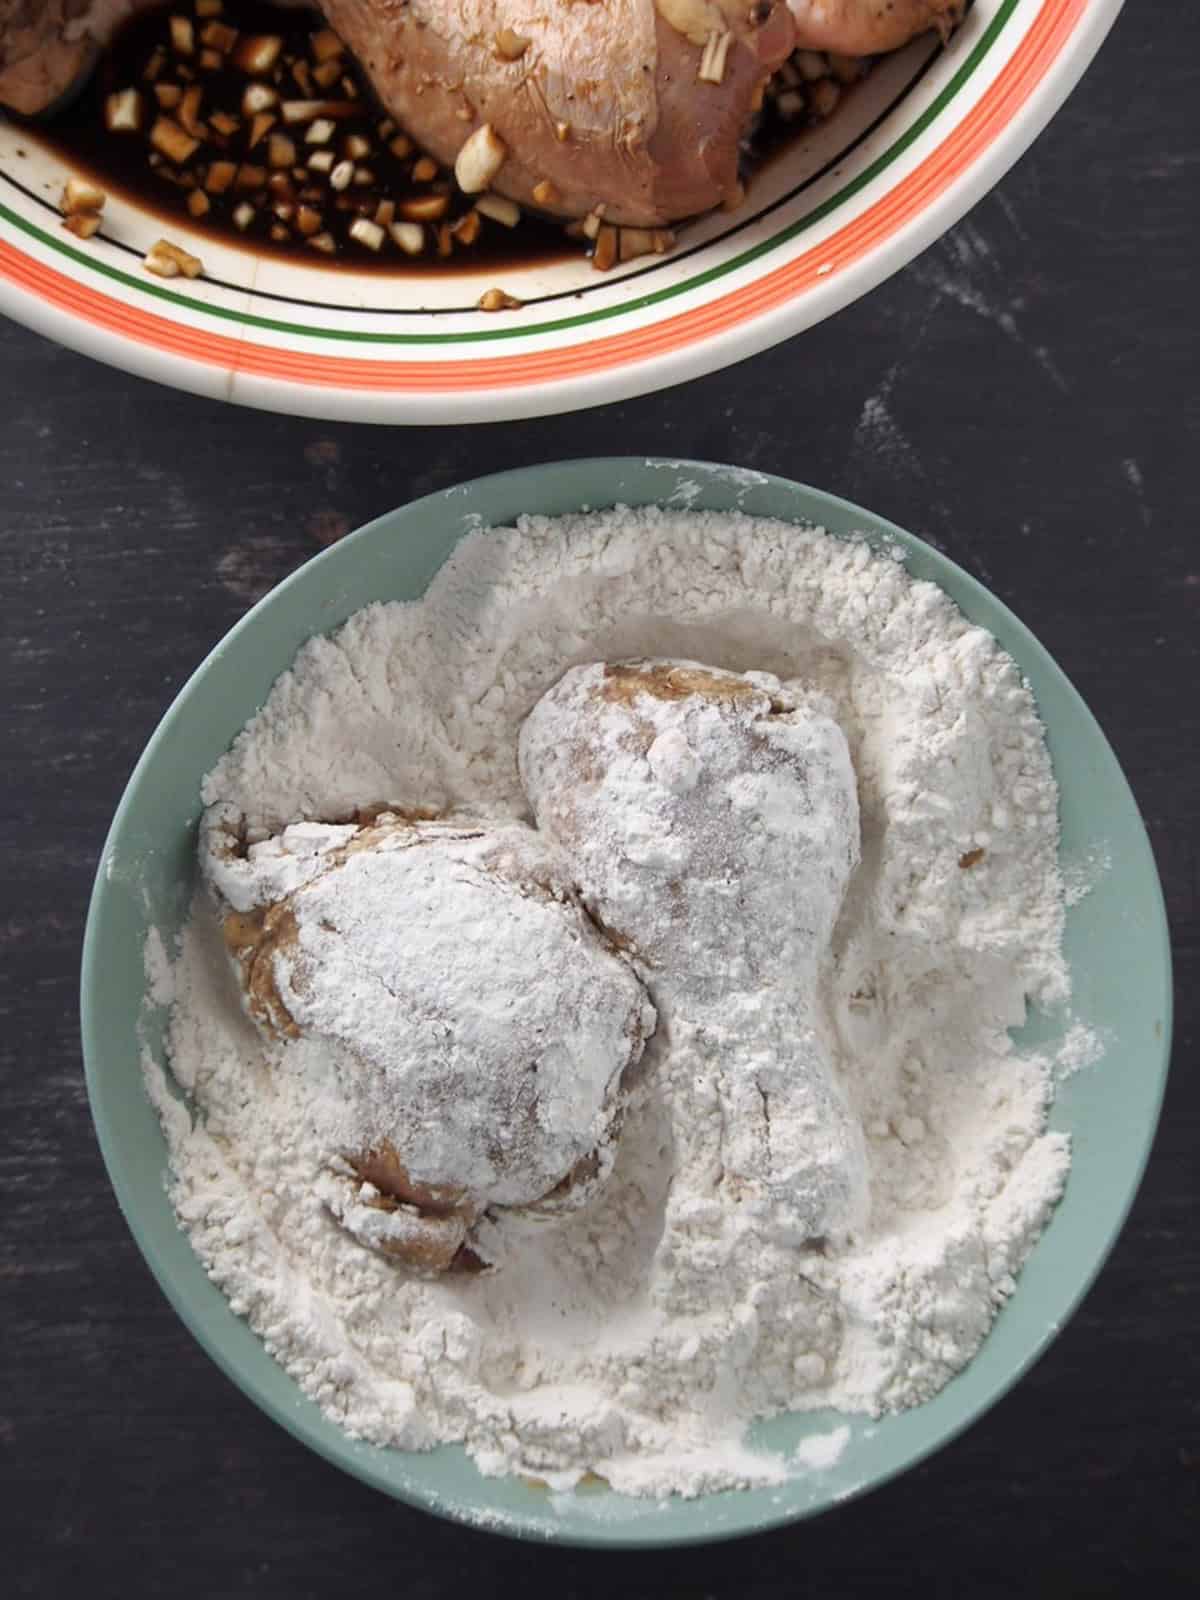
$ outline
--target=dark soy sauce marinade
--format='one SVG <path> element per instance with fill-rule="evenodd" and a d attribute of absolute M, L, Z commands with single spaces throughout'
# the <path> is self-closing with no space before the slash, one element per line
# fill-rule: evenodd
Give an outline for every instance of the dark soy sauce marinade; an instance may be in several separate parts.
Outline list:
<path fill-rule="evenodd" d="M 257 252 L 284 254 L 304 265 L 383 271 L 505 269 L 579 256 L 581 244 L 564 236 L 563 225 L 524 212 L 515 228 L 484 217 L 472 243 L 461 242 L 452 230 L 473 208 L 473 199 L 460 193 L 444 167 L 432 181 L 415 181 L 412 170 L 423 154 L 413 141 L 411 152 L 399 158 L 389 146 L 404 130 L 393 126 L 349 53 L 340 56 L 340 74 L 328 88 L 311 81 L 311 38 L 325 29 L 323 18 L 308 9 L 275 6 L 260 0 L 227 0 L 218 16 L 195 15 L 194 0 L 137 13 L 118 30 L 81 93 L 50 118 L 26 125 L 68 165 L 161 218 Z M 296 199 L 281 202 L 270 189 L 231 188 L 208 196 L 210 210 L 200 218 L 188 213 L 191 188 L 204 189 L 204 176 L 212 161 L 231 161 L 242 167 L 266 167 L 269 135 L 247 150 L 251 118 L 242 114 L 243 95 L 250 82 L 266 83 L 283 100 L 348 100 L 342 77 L 354 83 L 361 112 L 338 120 L 327 146 L 306 144 L 306 124 L 285 126 L 280 116 L 270 131 L 294 140 L 297 169 L 285 168 Z M 381 200 L 400 206 L 407 200 L 444 193 L 448 204 L 444 217 L 424 224 L 424 249 L 413 257 L 398 248 L 388 229 L 378 251 L 348 236 L 356 215 L 374 219 Z M 177 165 L 162 155 L 152 164 L 149 131 L 158 116 L 174 119 L 178 108 L 158 105 L 155 84 L 203 89 L 199 114 L 209 133 L 191 159 Z M 284 40 L 278 63 L 271 75 L 249 77 L 228 54 L 217 69 L 200 66 L 203 31 L 212 20 L 236 28 L 241 36 L 278 35 Z M 374 181 L 335 192 L 324 175 L 306 167 L 315 150 L 326 148 L 341 162 L 347 138 L 365 138 L 371 149 L 354 166 L 369 169 Z M 336 246 L 332 254 L 315 247 L 275 211 L 277 204 L 304 205 L 304 193 Z M 140 90 L 143 112 L 140 132 L 112 132 L 105 123 L 108 96 L 131 87 Z M 181 57 L 171 48 L 170 17 L 189 17 L 195 33 L 194 55 Z M 240 127 L 227 137 L 211 127 L 213 111 L 237 117 Z M 234 211 L 246 202 L 255 208 L 253 220 L 243 229 L 233 222 Z M 288 57 L 309 67 L 308 87 L 296 81 Z M 152 81 L 145 76 L 147 66 L 160 50 L 163 64 Z M 288 238 L 271 237 L 279 228 L 287 228 Z"/>
<path fill-rule="evenodd" d="M 386 113 L 348 51 L 334 57 L 323 84 L 312 77 L 325 66 L 313 40 L 329 34 L 318 12 L 258 0 L 223 0 L 220 12 L 210 11 L 216 0 L 183 0 L 138 13 L 118 30 L 80 94 L 51 117 L 27 126 L 67 164 L 164 219 L 258 252 L 286 255 L 306 265 L 392 272 L 510 269 L 579 257 L 587 243 L 567 237 L 563 224 L 525 211 L 514 228 L 485 216 L 472 218 L 474 200 L 458 192 L 451 173 L 433 163 Z M 852 87 L 854 67 L 813 86 L 796 71 L 797 54 L 773 82 L 745 156 L 748 173 L 785 154 L 807 127 L 831 114 Z M 181 163 L 154 149 L 149 136 L 156 118 L 178 119 L 179 105 L 160 105 L 156 87 L 201 90 L 199 147 Z M 267 73 L 251 74 L 237 62 L 238 44 L 218 51 L 204 41 L 210 25 L 237 31 L 239 42 L 260 34 L 282 39 L 279 57 Z M 280 112 L 283 101 L 336 101 L 341 108 L 328 141 L 315 145 L 306 139 L 311 122 L 287 124 Z M 445 207 L 443 216 L 419 221 L 421 246 L 415 255 L 400 247 L 390 227 L 413 201 Z M 108 97 L 132 88 L 140 94 L 142 115 L 139 131 L 111 131 L 106 122 Z M 242 109 L 245 91 L 257 82 L 277 95 L 270 130 L 250 146 L 253 117 Z M 310 167 L 312 155 L 328 151 L 337 167 L 360 139 L 368 148 L 352 160 L 356 177 L 342 190 L 330 185 L 330 171 Z M 273 168 L 268 160 L 273 134 L 293 141 L 295 163 Z M 356 217 L 383 226 L 377 249 L 350 235 Z M 193 35 L 191 53 L 181 53 L 172 39 L 171 18 L 188 18 Z M 222 190 L 211 189 L 207 178 L 215 162 L 236 165 L 237 177 Z M 202 190 L 209 208 L 201 217 L 189 211 L 189 195 Z M 236 118 L 237 129 L 221 131 L 220 117 Z"/>

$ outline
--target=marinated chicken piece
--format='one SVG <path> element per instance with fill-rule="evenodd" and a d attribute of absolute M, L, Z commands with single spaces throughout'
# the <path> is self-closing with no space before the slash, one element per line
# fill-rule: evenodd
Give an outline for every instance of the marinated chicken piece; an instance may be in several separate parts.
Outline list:
<path fill-rule="evenodd" d="M 772 74 L 797 46 L 854 56 L 885 52 L 934 27 L 945 36 L 960 19 L 966 0 L 582 0 L 550 6 L 536 0 L 321 0 L 332 28 L 355 53 L 388 112 L 438 161 L 455 168 L 467 192 L 490 190 L 554 216 L 601 216 L 605 223 L 653 228 L 739 201 L 739 155 Z M 122 18 L 154 0 L 0 0 L 0 103 L 27 114 L 43 111 L 68 91 Z"/>
<path fill-rule="evenodd" d="M 488 1208 L 552 1210 L 582 1203 L 611 1169 L 625 1086 L 656 1018 L 631 966 L 600 936 L 567 886 L 557 855 L 521 824 L 484 829 L 382 815 L 367 825 L 297 824 L 260 843 L 244 845 L 238 816 L 218 807 L 205 816 L 201 860 L 222 907 L 225 938 L 241 979 L 250 1016 L 270 1040 L 318 1042 L 332 1063 L 345 1109 L 341 1127 L 327 1129 L 331 1168 L 321 1194 L 339 1221 L 362 1240 L 425 1274 L 479 1264 L 472 1230 Z"/>
<path fill-rule="evenodd" d="M 851 56 L 868 56 L 897 50 L 920 35 L 936 29 L 945 41 L 962 19 L 967 0 L 787 0 L 795 23 L 797 48 Z"/>
<path fill-rule="evenodd" d="M 601 207 L 606 221 L 652 227 L 737 199 L 739 146 L 764 83 L 793 48 L 793 25 L 784 0 L 624 0 L 546 6 L 543 0 L 370 0 L 324 0 L 325 15 L 362 64 L 386 108 L 435 158 L 452 165 L 470 136 L 484 126 L 495 136 L 492 159 L 503 156 L 484 186 L 551 214 L 580 217 Z M 714 82 L 700 78 L 708 40 L 730 36 L 711 65 Z"/>
<path fill-rule="evenodd" d="M 90 58 L 92 46 L 86 38 L 72 41 L 64 35 L 69 19 L 66 9 L 72 0 L 0 0 L 0 103 L 24 114 L 37 114 L 58 99 L 82 73 Z"/>
<path fill-rule="evenodd" d="M 867 1210 L 862 1137 L 836 1081 L 817 1006 L 818 976 L 860 848 L 855 775 L 844 736 L 829 716 L 795 704 L 771 675 L 731 673 L 689 662 L 650 660 L 574 667 L 539 701 L 522 727 L 519 770 L 539 828 L 561 847 L 590 912 L 629 951 L 668 1027 L 687 1026 L 718 1061 L 726 1129 L 725 1181 L 759 1186 L 779 1211 L 779 1230 L 790 1242 L 852 1230 Z"/>
<path fill-rule="evenodd" d="M 105 43 L 118 23 L 140 5 L 138 0 L 0 0 L 0 104 L 26 115 L 41 114 L 70 91 L 92 65 L 98 46 Z M 143 7 L 154 0 L 139 0 Z"/>

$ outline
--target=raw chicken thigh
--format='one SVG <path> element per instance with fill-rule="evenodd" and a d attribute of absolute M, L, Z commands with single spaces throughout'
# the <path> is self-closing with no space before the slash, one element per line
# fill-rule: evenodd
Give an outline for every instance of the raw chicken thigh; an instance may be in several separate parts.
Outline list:
<path fill-rule="evenodd" d="M 361 63 L 388 110 L 439 160 L 453 165 L 472 131 L 487 126 L 497 165 L 485 183 L 516 200 L 562 216 L 584 215 L 600 206 L 608 222 L 653 227 L 737 199 L 739 146 L 766 81 L 793 49 L 793 23 L 784 0 L 622 0 L 548 5 L 542 0 L 414 0 L 400 7 L 389 0 L 325 0 L 326 15 Z M 700 78 L 708 38 L 726 39 L 712 73 L 717 82 Z"/>
<path fill-rule="evenodd" d="M 551 5 L 533 0 L 322 0 L 329 22 L 358 57 L 385 106 L 436 158 L 453 164 L 471 134 L 486 127 L 495 168 L 487 182 L 499 192 L 550 213 L 577 217 L 599 209 L 608 223 L 653 227 L 670 223 L 740 199 L 739 158 L 771 75 L 797 47 L 862 55 L 889 50 L 936 26 L 944 32 L 961 16 L 964 0 L 718 0 L 600 0 Z"/>
<path fill-rule="evenodd" d="M 93 64 L 98 46 L 106 42 L 120 21 L 138 7 L 138 0 L 0 0 L 0 104 L 27 115 L 39 114 L 67 93 Z"/>

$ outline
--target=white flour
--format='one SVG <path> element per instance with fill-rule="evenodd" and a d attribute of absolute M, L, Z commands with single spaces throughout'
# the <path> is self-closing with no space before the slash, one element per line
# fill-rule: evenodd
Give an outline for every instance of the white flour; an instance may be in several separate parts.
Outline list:
<path fill-rule="evenodd" d="M 147 1066 L 171 1148 L 173 1202 L 210 1274 L 302 1387 L 351 1433 L 408 1449 L 461 1439 L 484 1471 L 533 1473 L 562 1490 L 591 1469 L 625 1492 L 658 1495 L 766 1482 L 829 1464 L 845 1440 L 784 1460 L 753 1453 L 743 1441 L 751 1417 L 820 1407 L 875 1413 L 927 1399 L 976 1351 L 1066 1181 L 1067 1139 L 1044 1131 L 1052 1063 L 1016 1054 L 1007 1036 L 1030 1000 L 1052 1007 L 1066 1002 L 1055 785 L 1032 701 L 1013 663 L 940 592 L 869 548 L 734 515 L 622 510 L 469 537 L 418 605 L 373 605 L 332 637 L 312 640 L 204 786 L 206 802 L 228 802 L 266 836 L 299 819 L 337 821 L 370 804 L 455 808 L 530 820 L 516 765 L 519 728 L 538 699 L 575 663 L 657 655 L 776 675 L 795 698 L 822 706 L 843 732 L 857 777 L 862 853 L 816 979 L 813 1019 L 865 1161 L 865 1193 L 848 1238 L 794 1244 L 756 1204 L 743 1216 L 723 1172 L 737 1145 L 719 1029 L 702 1017 L 659 1032 L 622 1131 L 612 1180 L 589 1209 L 554 1221 L 506 1219 L 494 1229 L 495 1275 L 416 1282 L 337 1227 L 319 1194 L 324 1150 L 304 1131 L 311 1078 L 271 1069 L 261 1038 L 245 1017 L 209 904 L 199 899 L 174 966 L 170 1064 L 185 1103 Z M 788 1041 L 781 1023 L 765 1047 L 777 1062 Z M 157 960 L 156 993 L 171 992 Z"/>

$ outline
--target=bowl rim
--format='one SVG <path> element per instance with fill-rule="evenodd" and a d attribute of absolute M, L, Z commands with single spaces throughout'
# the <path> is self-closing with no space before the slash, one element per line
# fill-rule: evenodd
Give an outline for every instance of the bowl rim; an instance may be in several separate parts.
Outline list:
<path fill-rule="evenodd" d="M 335 420 L 420 424 L 509 420 L 557 413 L 629 399 L 705 375 L 764 350 L 842 309 L 892 275 L 957 222 L 1028 148 L 1072 90 L 1111 28 L 1124 0 L 1000 0 L 989 29 L 1016 18 L 1024 28 L 1012 56 L 973 102 L 952 116 L 915 169 L 880 185 L 869 207 L 815 247 L 793 246 L 788 227 L 768 241 L 773 263 L 711 296 L 703 280 L 733 270 L 725 260 L 699 275 L 685 306 L 643 319 L 638 308 L 649 297 L 631 293 L 609 331 L 547 334 L 526 340 L 516 328 L 507 354 L 459 359 L 394 353 L 410 336 L 373 336 L 344 354 L 344 335 L 317 331 L 202 303 L 156 282 L 130 281 L 114 296 L 111 281 L 124 275 L 45 232 L 33 249 L 65 256 L 72 265 L 63 272 L 29 249 L 30 224 L 0 202 L 0 311 L 82 353 L 175 387 L 264 409 Z M 959 65 L 946 92 L 976 71 L 982 39 Z M 490 326 L 472 337 L 508 338 L 508 330 Z M 906 145 L 915 129 L 907 127 L 891 148 Z"/>
<path fill-rule="evenodd" d="M 876 1472 L 836 1499 L 839 1506 L 872 1492 L 931 1457 L 984 1417 L 1045 1353 L 1086 1296 L 1110 1256 L 1141 1187 L 1159 1123 L 1170 1065 L 1173 1037 L 1173 979 L 1170 934 L 1161 880 L 1137 800 L 1098 720 L 1050 652 L 998 596 L 940 550 L 864 506 L 795 480 L 706 461 L 653 457 L 589 457 L 553 461 L 484 475 L 392 508 L 307 560 L 248 610 L 214 645 L 173 697 L 127 779 L 101 851 L 91 893 L 83 941 L 80 984 L 81 1044 L 89 1105 L 108 1179 L 133 1238 L 165 1297 L 204 1352 L 257 1408 L 330 1464 L 391 1497 L 450 1522 L 519 1539 L 578 1548 L 680 1548 L 742 1538 L 796 1523 L 833 1508 L 829 1503 L 765 1514 L 748 1526 L 658 1536 L 635 1521 L 615 1529 L 598 1523 L 595 1535 L 573 1529 L 561 1533 L 515 1516 L 494 1525 L 430 1492 L 395 1483 L 350 1449 L 357 1442 L 342 1433 L 336 1447 L 314 1433 L 307 1421 L 265 1395 L 211 1336 L 139 1217 L 133 1183 L 125 1171 L 99 1074 L 101 1027 L 98 1004 L 103 957 L 99 927 L 108 890 L 107 865 L 136 792 L 200 682 L 233 642 L 254 631 L 263 612 L 314 570 L 340 562 L 360 543 L 386 536 L 397 514 L 418 519 L 433 512 L 450 513 L 462 528 L 433 571 L 438 571 L 473 525 L 463 515 L 462 496 L 469 491 L 487 495 L 536 481 L 543 497 L 554 482 L 586 468 L 602 482 L 615 483 L 633 466 L 659 467 L 721 483 L 762 485 L 797 493 L 812 506 L 862 520 L 863 533 L 873 548 L 897 545 L 939 572 L 932 581 L 945 592 L 943 576 L 954 583 L 953 603 L 971 620 L 970 601 L 994 607 L 1020 648 L 1004 643 L 1024 676 L 1031 657 L 1056 677 L 1078 722 L 1111 760 L 1113 774 L 1136 822 L 1137 847 L 1152 903 L 1161 989 L 1155 1009 L 1162 1020 L 1154 1048 L 1154 1085 L 1147 1097 L 1144 1139 L 1123 1201 L 1104 1240 L 1052 1322 L 972 1408 L 895 1465 Z M 819 526 L 808 514 L 773 518 L 797 528 Z M 605 503 L 661 506 L 660 497 Z"/>

